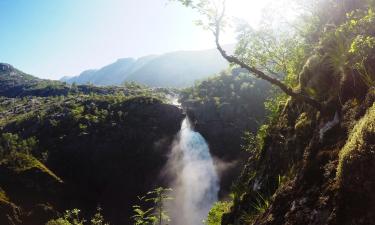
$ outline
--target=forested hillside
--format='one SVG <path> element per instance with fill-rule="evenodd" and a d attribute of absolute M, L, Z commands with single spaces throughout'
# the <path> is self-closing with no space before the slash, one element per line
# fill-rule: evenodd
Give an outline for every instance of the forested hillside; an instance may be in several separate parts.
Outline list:
<path fill-rule="evenodd" d="M 0 220 L 2 224 L 7 224 L 11 221 L 16 224 L 42 224 L 60 215 L 66 209 L 81 208 L 84 215 L 92 215 L 98 205 L 111 210 L 105 210 L 105 217 L 113 223 L 119 224 L 128 223 L 131 215 L 132 205 L 136 204 L 137 197 L 163 182 L 157 178 L 166 161 L 169 146 L 178 130 L 183 117 L 182 111 L 176 107 L 162 103 L 160 99 L 144 96 L 126 96 L 122 95 L 96 96 L 75 95 L 67 97 L 57 97 L 13 99 L 1 98 L 1 157 L 0 166 L 1 174 L 0 181 L 2 193 L 1 205 L 2 209 Z"/>
<path fill-rule="evenodd" d="M 98 206 L 110 208 L 105 214 L 109 221 L 117 224 L 128 223 L 138 196 L 165 182 L 159 175 L 166 162 L 171 143 L 184 116 L 182 110 L 167 103 L 166 90 L 152 90 L 144 86 L 131 83 L 121 87 L 98 87 L 85 85 L 69 86 L 62 83 L 39 79 L 18 70 L 7 64 L 2 64 L 2 72 L 0 82 L 3 91 L 0 98 L 0 171 L 0 203 L 1 207 L 0 224 L 42 224 L 61 215 L 67 209 L 82 208 L 82 216 L 93 214 Z"/>
<path fill-rule="evenodd" d="M 370 225 L 375 223 L 375 0 L 314 0 L 292 1 L 288 4 L 265 11 L 259 26 L 255 28 L 240 21 L 237 28 L 238 43 L 233 54 L 220 45 L 231 18 L 226 13 L 225 1 L 195 0 L 174 0 L 202 15 L 197 23 L 213 35 L 218 52 L 230 67 L 219 73 L 199 66 L 217 62 L 209 57 L 195 57 L 186 52 L 146 58 L 141 63 L 131 59 L 121 60 L 100 70 L 84 72 L 76 81 L 96 80 L 101 85 L 116 81 L 126 74 L 127 79 L 158 86 L 185 87 L 181 89 L 152 88 L 133 82 L 114 86 L 99 86 L 38 79 L 4 63 L 0 63 L 0 224 L 26 225 L 101 225 L 105 224 L 170 225 Z M 291 9 L 295 15 L 290 22 L 284 17 Z M 175 79 L 181 73 L 185 79 Z"/>
<path fill-rule="evenodd" d="M 214 156 L 218 157 L 225 162 L 235 163 L 232 167 L 225 171 L 221 178 L 222 188 L 222 194 L 227 193 L 235 177 L 239 175 L 239 170 L 242 166 L 248 154 L 242 147 L 245 143 L 244 138 L 248 135 L 257 131 L 260 126 L 265 120 L 266 116 L 266 112 L 264 104 L 271 95 L 271 86 L 266 82 L 253 78 L 246 71 L 239 69 L 234 69 L 233 71 L 223 72 L 206 80 L 201 81 L 192 87 L 183 90 L 180 95 L 180 101 L 189 118 L 194 122 L 194 128 L 203 135 L 210 145 L 210 149 Z"/>
<path fill-rule="evenodd" d="M 137 204 L 137 197 L 160 185 L 169 185 L 168 177 L 161 176 L 172 145 L 172 141 L 177 133 L 184 115 L 182 110 L 170 104 L 177 90 L 161 89 L 152 89 L 131 82 L 121 87 L 98 87 L 90 85 L 67 85 L 63 83 L 41 80 L 23 73 L 9 65 L 0 80 L 5 91 L 0 103 L 1 149 L 2 159 L 0 166 L 3 172 L 0 181 L 2 193 L 2 223 L 29 224 L 42 224 L 51 219 L 59 217 L 66 209 L 81 209 L 81 216 L 87 218 L 93 215 L 99 205 L 102 209 L 101 214 L 113 224 L 130 223 L 133 205 Z M 241 150 L 243 131 L 248 130 L 255 131 L 264 118 L 265 114 L 263 103 L 269 95 L 270 86 L 264 82 L 253 79 L 248 74 L 236 69 L 230 73 L 224 72 L 209 79 L 198 82 L 194 87 L 188 88 L 180 92 L 180 101 L 191 118 L 196 122 L 195 126 L 207 139 L 211 147 L 212 154 L 221 162 L 232 164 L 229 169 L 222 170 L 221 195 L 224 196 L 228 191 L 243 162 L 241 157 L 248 154 Z M 8 80 L 19 82 L 19 91 L 15 92 Z M 207 112 L 212 121 L 203 120 L 203 112 Z M 221 135 L 227 138 L 220 141 Z"/>

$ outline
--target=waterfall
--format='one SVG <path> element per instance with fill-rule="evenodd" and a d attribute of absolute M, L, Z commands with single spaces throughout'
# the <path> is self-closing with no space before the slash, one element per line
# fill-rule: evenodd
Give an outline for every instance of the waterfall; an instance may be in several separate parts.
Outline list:
<path fill-rule="evenodd" d="M 182 124 L 179 134 L 174 143 L 169 159 L 167 168 L 169 173 L 173 176 L 172 188 L 174 189 L 174 201 L 168 205 L 168 209 L 172 218 L 172 224 L 177 225 L 201 225 L 203 220 L 205 219 L 212 205 L 217 199 L 219 188 L 219 179 L 207 144 L 205 140 L 199 133 L 192 130 L 189 119 L 185 118 Z"/>

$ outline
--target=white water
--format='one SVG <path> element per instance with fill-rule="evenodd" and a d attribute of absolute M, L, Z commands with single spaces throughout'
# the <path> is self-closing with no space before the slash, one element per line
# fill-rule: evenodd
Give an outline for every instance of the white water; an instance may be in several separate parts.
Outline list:
<path fill-rule="evenodd" d="M 188 119 L 186 118 L 182 123 L 179 135 L 174 144 L 168 163 L 168 173 L 174 177 L 172 184 L 174 191 L 175 198 L 168 208 L 172 218 L 171 224 L 176 225 L 201 225 L 203 220 L 205 219 L 212 205 L 217 199 L 219 188 L 219 179 L 212 160 L 207 143 L 199 133 L 192 130 Z"/>

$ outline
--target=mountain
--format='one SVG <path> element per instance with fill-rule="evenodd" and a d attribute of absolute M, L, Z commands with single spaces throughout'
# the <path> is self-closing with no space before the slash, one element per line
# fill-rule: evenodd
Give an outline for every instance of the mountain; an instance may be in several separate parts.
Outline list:
<path fill-rule="evenodd" d="M 0 63 L 0 96 L 12 97 L 32 95 L 39 96 L 56 95 L 60 94 L 64 92 L 66 95 L 68 87 L 61 82 L 41 79 L 23 72 L 15 68 L 11 65 L 4 63 Z"/>
<path fill-rule="evenodd" d="M 169 53 L 161 55 L 154 55 L 142 57 L 138 59 L 129 58 L 119 59 L 114 63 L 106 66 L 98 70 L 86 70 L 77 76 L 69 78 L 65 77 L 60 80 L 69 83 L 85 84 L 90 83 L 97 85 L 119 85 L 125 82 L 132 82 L 132 81 L 154 87 L 186 87 L 193 84 L 195 80 L 200 80 L 228 68 L 228 63 L 220 55 L 216 49 L 199 51 L 181 51 Z"/>
<path fill-rule="evenodd" d="M 114 95 L 119 94 L 128 96 L 131 95 L 137 95 L 162 96 L 166 95 L 173 96 L 176 94 L 174 90 L 163 88 L 156 89 L 132 83 L 127 85 L 103 87 L 83 84 L 84 85 L 71 85 L 64 83 L 66 82 L 41 79 L 23 72 L 8 64 L 4 63 L 0 63 L 0 96 L 11 98 L 28 97 L 44 97 L 63 96 L 79 94 L 87 95 L 91 94 L 102 95 Z"/>
<path fill-rule="evenodd" d="M 153 56 L 146 56 L 136 60 L 132 58 L 126 58 L 117 60 L 116 62 L 106 66 L 98 70 L 87 70 L 81 73 L 79 76 L 75 77 L 60 79 L 63 81 L 70 83 L 84 84 L 91 83 L 97 85 L 103 85 L 101 86 L 110 85 L 117 85 L 122 84 L 125 79 L 126 79 L 128 75 L 132 73 L 147 63 L 155 57 Z"/>

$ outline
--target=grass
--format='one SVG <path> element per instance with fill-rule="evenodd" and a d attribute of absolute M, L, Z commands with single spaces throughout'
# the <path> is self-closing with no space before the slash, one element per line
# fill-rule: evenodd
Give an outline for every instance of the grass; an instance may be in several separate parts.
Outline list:
<path fill-rule="evenodd" d="M 336 180 L 341 184 L 346 173 L 350 173 L 350 171 L 346 171 L 348 165 L 353 161 L 364 151 L 369 150 L 366 147 L 366 143 L 365 138 L 367 134 L 375 133 L 375 103 L 369 109 L 364 117 L 359 120 L 351 132 L 347 141 L 345 145 L 342 149 L 339 154 L 339 163 L 337 169 Z"/>
<path fill-rule="evenodd" d="M 34 168 L 38 169 L 44 173 L 46 173 L 57 181 L 61 183 L 63 183 L 62 179 L 60 178 L 49 169 L 46 166 L 31 155 L 17 152 L 14 152 L 9 155 L 7 160 L 5 162 L 7 165 L 17 173 L 20 173 Z"/>
<path fill-rule="evenodd" d="M 252 207 L 253 207 L 257 214 L 262 214 L 269 208 L 270 204 L 270 199 L 266 197 L 265 197 L 259 193 L 257 193 L 257 197 L 255 198 L 255 202 L 252 203 Z"/>

